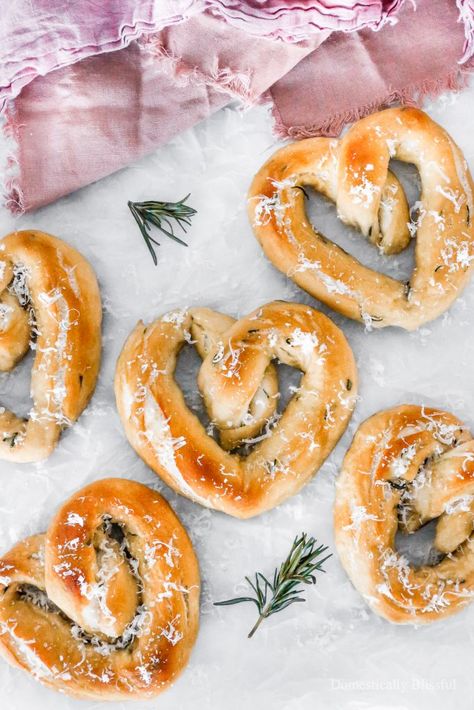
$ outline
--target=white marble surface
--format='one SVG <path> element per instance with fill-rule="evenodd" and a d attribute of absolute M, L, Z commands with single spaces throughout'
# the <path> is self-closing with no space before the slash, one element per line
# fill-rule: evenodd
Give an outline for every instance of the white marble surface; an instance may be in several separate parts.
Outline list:
<path fill-rule="evenodd" d="M 267 262 L 253 236 L 245 213 L 245 194 L 253 173 L 276 147 L 266 109 L 261 107 L 242 113 L 228 108 L 132 167 L 37 212 L 15 220 L 5 211 L 0 212 L 0 234 L 16 228 L 35 227 L 55 234 L 76 246 L 90 259 L 97 272 L 104 302 L 103 361 L 99 384 L 90 406 L 75 426 L 64 435 L 55 453 L 44 463 L 29 466 L 0 463 L 0 553 L 22 537 L 45 528 L 53 511 L 72 491 L 93 480 L 114 474 L 142 481 L 162 491 L 187 526 L 199 556 L 203 580 L 201 630 L 189 666 L 173 688 L 154 701 L 135 703 L 134 708 L 189 709 L 356 710 L 416 710 L 472 707 L 473 680 L 474 605 L 449 620 L 420 629 L 393 626 L 373 615 L 345 576 L 335 553 L 315 587 L 307 590 L 307 604 L 296 605 L 265 622 L 252 640 L 245 638 L 256 614 L 250 605 L 216 609 L 211 603 L 243 590 L 242 578 L 258 569 L 270 573 L 285 554 L 293 536 L 304 529 L 334 549 L 331 512 L 338 466 L 358 424 L 374 411 L 402 402 L 433 404 L 453 411 L 474 428 L 474 281 L 446 316 L 412 334 L 392 329 L 367 334 L 360 325 L 333 314 L 355 350 L 360 374 L 360 400 L 345 436 L 316 477 L 302 492 L 279 508 L 250 521 L 239 521 L 202 508 L 171 492 L 138 458 L 126 441 L 114 405 L 112 382 L 115 363 L 124 339 L 138 319 L 150 320 L 174 307 L 203 304 L 238 316 L 274 298 L 315 303 Z M 179 199 L 188 192 L 198 213 L 190 230 L 187 249 L 163 239 L 156 269 L 127 208 L 127 199 Z M 27 675 L 0 662 L 1 707 L 9 710 L 99 708 L 106 704 L 72 700 L 41 687 Z M 447 95 L 425 105 L 430 114 L 451 132 L 474 169 L 473 87 L 456 96 Z M 376 264 L 391 274 L 408 276 L 412 255 L 382 259 L 361 237 L 337 224 L 332 210 L 321 204 L 312 206 L 313 221 L 367 263 Z M 0 376 L 0 400 L 22 412 L 28 411 L 29 359 L 12 374 Z M 117 710 L 122 703 L 108 705 Z"/>

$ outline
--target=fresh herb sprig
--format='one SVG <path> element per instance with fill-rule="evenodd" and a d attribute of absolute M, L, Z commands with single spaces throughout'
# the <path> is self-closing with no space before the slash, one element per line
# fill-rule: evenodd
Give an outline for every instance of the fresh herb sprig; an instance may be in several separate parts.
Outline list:
<path fill-rule="evenodd" d="M 326 555 L 323 559 L 319 559 L 329 548 L 323 545 L 317 545 L 317 540 L 305 533 L 295 537 L 288 556 L 279 568 L 275 569 L 272 583 L 260 572 L 256 573 L 254 582 L 248 577 L 244 577 L 254 592 L 256 597 L 239 597 L 220 602 L 215 602 L 215 606 L 225 606 L 248 602 L 254 603 L 257 607 L 259 616 L 255 624 L 248 634 L 248 638 L 252 637 L 264 619 L 286 608 L 293 603 L 306 601 L 304 597 L 300 596 L 305 591 L 298 585 L 303 584 L 316 584 L 316 578 L 314 573 L 318 571 L 325 572 L 321 565 L 333 555 Z"/>
<path fill-rule="evenodd" d="M 187 243 L 175 235 L 172 222 L 173 220 L 180 226 L 184 233 L 186 233 L 186 227 L 191 226 L 191 218 L 196 214 L 196 210 L 185 203 L 191 194 L 189 194 L 178 202 L 164 202 L 154 201 L 136 202 L 128 201 L 128 206 L 139 227 L 148 248 L 151 254 L 155 265 L 158 263 L 156 253 L 153 245 L 160 246 L 159 242 L 151 236 L 151 225 L 155 226 L 164 234 L 168 237 L 181 244 L 187 247 Z"/>

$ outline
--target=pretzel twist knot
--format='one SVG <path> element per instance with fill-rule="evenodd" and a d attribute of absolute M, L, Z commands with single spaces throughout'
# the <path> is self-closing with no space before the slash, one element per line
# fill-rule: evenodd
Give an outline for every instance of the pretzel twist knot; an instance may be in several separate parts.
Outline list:
<path fill-rule="evenodd" d="M 0 243 L 0 371 L 10 371 L 20 361 L 31 347 L 35 352 L 31 381 L 32 408 L 26 420 L 3 408 L 0 413 L 0 458 L 20 462 L 38 461 L 49 456 L 56 446 L 62 429 L 75 421 L 87 404 L 95 387 L 100 361 L 100 347 L 101 303 L 96 277 L 88 262 L 73 248 L 53 236 L 37 231 L 19 231 L 6 236 Z"/>
<path fill-rule="evenodd" d="M 249 216 L 257 238 L 272 263 L 314 297 L 350 318 L 364 322 L 369 329 L 393 325 L 412 330 L 435 318 L 449 308 L 469 279 L 474 257 L 474 229 L 473 182 L 462 153 L 447 133 L 420 110 L 412 108 L 394 108 L 374 114 L 355 123 L 342 139 L 317 138 L 305 140 L 286 146 L 274 154 L 255 176 L 249 192 Z M 312 187 L 335 203 L 340 220 L 357 228 L 386 254 L 394 254 L 404 249 L 410 241 L 410 231 L 416 234 L 415 268 L 408 283 L 403 283 L 364 266 L 341 248 L 317 232 L 311 225 L 304 208 L 304 185 Z M 390 158 L 416 164 L 421 180 L 421 193 L 416 224 L 410 221 L 408 204 L 401 183 L 388 169 Z"/>
<path fill-rule="evenodd" d="M 168 313 L 148 326 L 139 323 L 128 339 L 117 364 L 115 387 L 118 409 L 130 443 L 150 467 L 178 492 L 202 504 L 242 518 L 250 517 L 273 507 L 299 490 L 330 453 L 347 425 L 355 403 L 357 384 L 356 368 L 352 352 L 343 334 L 327 317 L 307 306 L 274 301 L 239 321 L 203 308 Z M 193 342 L 203 360 L 197 381 L 212 423 L 221 431 L 221 445 L 209 435 L 197 417 L 190 411 L 174 378 L 177 355 L 185 342 Z M 304 373 L 299 387 L 280 418 L 277 412 L 278 381 L 273 359 L 299 369 Z M 258 442 L 246 457 L 230 451 L 242 444 Z"/>
<path fill-rule="evenodd" d="M 179 520 L 162 497 L 142 484 L 122 479 L 105 479 L 89 485 L 72 496 L 57 513 L 46 534 L 30 537 L 19 543 L 0 560 L 0 652 L 10 663 L 27 671 L 47 686 L 78 697 L 114 700 L 155 696 L 169 685 L 186 665 L 197 634 L 199 605 L 199 570 L 191 543 Z"/>
<path fill-rule="evenodd" d="M 469 432 L 455 416 L 442 411 L 410 405 L 405 405 L 374 415 L 360 426 L 346 455 L 337 485 L 334 518 L 337 549 L 344 568 L 355 586 L 376 613 L 395 623 L 427 623 L 454 613 L 472 600 L 474 592 L 474 540 L 472 536 L 474 520 L 474 441 Z M 395 536 L 398 528 L 410 534 L 432 519 L 437 519 L 435 542 L 436 558 L 427 560 L 434 563 L 414 567 L 395 547 Z"/>

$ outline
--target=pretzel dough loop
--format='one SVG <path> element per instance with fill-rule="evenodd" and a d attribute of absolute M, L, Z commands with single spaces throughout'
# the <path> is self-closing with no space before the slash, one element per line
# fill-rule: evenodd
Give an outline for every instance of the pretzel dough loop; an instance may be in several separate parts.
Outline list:
<path fill-rule="evenodd" d="M 14 368 L 31 347 L 35 352 L 31 381 L 32 408 L 26 421 L 2 407 L 0 414 L 0 458 L 20 462 L 38 461 L 49 456 L 56 446 L 62 429 L 76 420 L 90 399 L 96 383 L 100 359 L 100 339 L 101 307 L 98 286 L 94 273 L 87 261 L 72 247 L 50 235 L 35 231 L 21 231 L 10 234 L 0 242 L 0 370 L 8 371 Z"/>
<path fill-rule="evenodd" d="M 357 387 L 356 368 L 351 350 L 341 331 L 326 317 L 308 306 L 274 301 L 237 322 L 207 309 L 198 308 L 169 313 L 148 326 L 139 323 L 128 339 L 117 364 L 115 384 L 117 404 L 129 441 L 146 463 L 174 489 L 200 503 L 242 518 L 253 516 L 273 507 L 298 491 L 321 465 L 333 448 L 346 427 L 355 403 Z M 194 343 L 203 360 L 198 377 L 198 384 L 213 425 L 220 430 L 222 446 L 208 434 L 199 420 L 188 408 L 174 377 L 177 355 L 186 342 Z M 304 372 L 301 383 L 282 416 L 277 415 L 278 380 L 273 362 L 275 358 Z M 230 450 L 250 440 L 258 442 L 246 458 Z"/>
<path fill-rule="evenodd" d="M 472 535 L 474 524 L 474 440 L 468 430 L 452 415 L 442 411 L 410 405 L 404 405 L 375 415 L 361 425 L 345 458 L 340 476 L 337 482 L 334 520 L 337 549 L 342 563 L 353 583 L 376 613 L 395 623 L 427 623 L 455 613 L 472 600 L 474 592 L 474 542 Z M 437 519 L 435 546 L 441 559 L 433 565 L 424 564 L 415 569 L 395 548 L 395 536 L 398 528 L 410 534 L 432 519 Z"/>
<path fill-rule="evenodd" d="M 21 542 L 0 560 L 0 653 L 12 664 L 25 670 L 49 687 L 79 697 L 106 700 L 120 700 L 153 697 L 169 686 L 186 665 L 197 634 L 199 599 L 199 571 L 190 540 L 177 518 L 162 497 L 141 484 L 121 479 L 106 479 L 91 484 L 74 495 L 58 512 L 45 535 L 36 535 Z"/>
<path fill-rule="evenodd" d="M 347 317 L 364 322 L 369 329 L 393 325 L 412 330 L 440 315 L 450 307 L 470 278 L 474 256 L 474 227 L 473 182 L 463 155 L 447 133 L 420 110 L 412 108 L 394 108 L 374 114 L 356 122 L 342 139 L 314 138 L 289 145 L 276 152 L 256 175 L 250 188 L 248 207 L 251 224 L 268 258 L 303 289 Z M 419 172 L 422 186 L 416 228 L 415 268 L 408 285 L 363 266 L 353 257 L 313 229 L 305 212 L 302 186 L 309 185 L 336 203 L 338 215 L 342 221 L 357 228 L 386 254 L 398 253 L 408 245 L 414 225 L 410 224 L 408 206 L 403 189 L 396 177 L 387 170 L 391 158 L 415 164 Z"/>

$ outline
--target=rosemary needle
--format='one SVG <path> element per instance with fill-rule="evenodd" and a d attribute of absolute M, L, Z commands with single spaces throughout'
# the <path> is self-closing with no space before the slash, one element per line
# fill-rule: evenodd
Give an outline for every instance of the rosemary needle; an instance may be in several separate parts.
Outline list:
<path fill-rule="evenodd" d="M 220 602 L 214 602 L 216 606 L 232 605 L 244 602 L 254 603 L 257 607 L 259 615 L 255 624 L 249 633 L 247 638 L 251 638 L 264 619 L 286 608 L 293 603 L 306 601 L 301 595 L 305 591 L 298 585 L 305 584 L 316 584 L 316 579 L 314 572 L 319 571 L 324 572 L 322 565 L 332 554 L 327 555 L 323 559 L 319 559 L 329 548 L 323 545 L 317 545 L 315 538 L 309 537 L 304 533 L 295 538 L 287 558 L 274 572 L 273 581 L 269 581 L 261 572 L 256 572 L 254 583 L 249 577 L 245 578 L 256 596 L 239 597 Z"/>
<path fill-rule="evenodd" d="M 189 194 L 178 202 L 164 202 L 154 201 L 136 202 L 128 201 L 128 206 L 139 227 L 146 244 L 152 256 L 155 266 L 158 263 L 156 253 L 153 245 L 159 246 L 160 244 L 151 234 L 151 225 L 155 226 L 164 234 L 168 237 L 181 244 L 187 247 L 187 243 L 178 237 L 174 232 L 172 221 L 174 220 L 186 234 L 186 227 L 191 225 L 191 218 L 196 214 L 196 210 L 185 203 L 191 194 Z"/>

